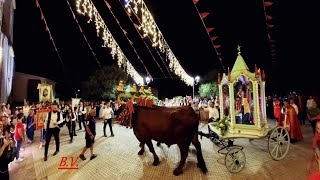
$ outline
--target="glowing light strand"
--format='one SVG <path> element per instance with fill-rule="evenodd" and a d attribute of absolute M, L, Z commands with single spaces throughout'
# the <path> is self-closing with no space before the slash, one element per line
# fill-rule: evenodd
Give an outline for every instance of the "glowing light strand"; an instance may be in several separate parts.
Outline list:
<path fill-rule="evenodd" d="M 149 76 L 149 78 L 153 79 L 147 68 L 137 52 L 135 48 L 131 43 L 129 38 L 128 37 L 126 33 L 124 33 L 125 36 L 129 42 L 129 43 L 134 51 L 137 57 L 143 66 L 146 71 L 148 76 Z M 109 2 L 105 1 L 106 4 L 110 12 L 114 19 L 116 19 L 117 23 L 122 30 L 124 31 L 123 27 L 122 26 L 119 21 L 118 21 L 111 8 L 110 9 L 107 3 Z M 153 56 L 152 56 L 155 61 L 156 61 Z M 163 74 L 163 71 L 162 72 Z"/>
<path fill-rule="evenodd" d="M 139 29 L 143 31 L 145 33 L 142 35 L 146 36 L 150 35 L 154 46 L 159 48 L 161 52 L 165 53 L 169 61 L 169 68 L 184 81 L 187 85 L 191 86 L 195 83 L 194 78 L 187 74 L 170 48 L 168 44 L 165 40 L 161 32 L 153 18 L 151 14 L 143 0 L 129 0 L 127 4 L 126 5 L 126 9 L 127 7 L 129 14 L 132 8 L 134 13 L 138 16 L 140 15 L 141 21 L 141 25 L 140 23 Z"/>
<path fill-rule="evenodd" d="M 165 78 L 167 78 L 158 62 L 157 61 L 151 51 L 149 47 L 146 43 L 145 41 L 142 41 L 149 52 L 153 59 L 154 60 L 161 71 L 165 76 Z M 165 62 L 163 58 L 157 49 L 155 49 L 157 54 L 161 60 L 167 71 L 171 79 L 173 78 L 171 74 L 167 64 Z M 141 33 L 137 27 L 135 26 L 134 25 L 135 29 L 140 36 L 140 37 L 144 38 L 143 37 Z M 132 24 L 134 24 L 133 19 L 132 21 L 131 16 L 129 16 L 129 18 Z M 125 12 L 126 10 L 124 6 L 123 6 L 121 2 L 120 1 L 121 6 L 124 10 Z M 141 19 L 138 19 L 139 23 L 141 23 L 140 20 Z M 150 40 L 152 39 L 148 36 L 150 39 Z M 129 8 L 128 10 L 130 10 Z"/>
<path fill-rule="evenodd" d="M 89 19 L 87 23 L 94 22 L 96 29 L 97 34 L 98 38 L 101 32 L 102 34 L 102 39 L 104 44 L 102 46 L 107 48 L 107 47 L 111 49 L 110 53 L 113 59 L 117 59 L 117 62 L 119 67 L 123 66 L 126 67 L 126 71 L 134 80 L 138 85 L 140 85 L 144 84 L 144 80 L 142 76 L 139 74 L 128 60 L 124 54 L 120 47 L 114 38 L 94 5 L 91 0 L 77 0 L 76 2 L 77 12 L 84 16 L 88 15 Z"/>

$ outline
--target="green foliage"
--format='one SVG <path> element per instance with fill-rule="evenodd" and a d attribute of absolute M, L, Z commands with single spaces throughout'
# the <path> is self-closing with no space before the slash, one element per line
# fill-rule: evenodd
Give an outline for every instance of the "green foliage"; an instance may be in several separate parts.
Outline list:
<path fill-rule="evenodd" d="M 132 88 L 131 87 L 130 85 L 126 85 L 124 88 L 124 92 L 126 93 L 130 93 Z"/>
<path fill-rule="evenodd" d="M 230 125 L 230 121 L 231 121 L 229 117 L 225 116 L 225 117 L 220 120 L 221 121 L 216 122 L 212 122 L 212 126 L 213 124 L 218 131 L 220 128 L 221 134 L 221 135 L 225 135 L 225 134 L 228 130 Z"/>
<path fill-rule="evenodd" d="M 200 95 L 201 97 L 205 97 L 210 98 L 211 96 L 215 97 L 213 96 L 218 96 L 219 94 L 219 90 L 217 82 L 211 82 L 209 83 L 205 83 L 200 85 L 199 90 Z"/>
<path fill-rule="evenodd" d="M 124 84 L 128 84 L 131 79 L 124 70 L 120 68 L 117 66 L 114 65 L 110 66 L 106 66 L 101 69 L 96 71 L 89 77 L 87 81 L 83 82 L 82 87 L 82 98 L 89 100 L 99 100 L 112 99 L 116 99 L 117 93 L 116 89 L 118 84 L 120 80 L 124 80 Z"/>

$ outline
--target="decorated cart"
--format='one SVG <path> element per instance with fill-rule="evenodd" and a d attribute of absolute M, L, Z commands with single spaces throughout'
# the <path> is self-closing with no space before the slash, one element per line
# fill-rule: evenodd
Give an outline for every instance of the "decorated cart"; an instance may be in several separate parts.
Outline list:
<path fill-rule="evenodd" d="M 147 106 L 151 107 L 152 106 L 159 101 L 158 100 L 154 95 L 153 95 L 151 87 L 149 87 L 145 88 L 144 86 L 140 86 L 140 88 L 138 92 L 137 90 L 138 88 L 136 84 L 125 86 L 123 81 L 120 81 L 118 86 L 117 89 L 117 102 L 119 106 L 119 111 L 121 112 L 118 116 L 118 121 L 120 125 L 129 126 L 131 126 L 130 113 L 131 115 L 130 110 L 132 113 L 132 109 L 129 109 L 129 107 L 134 107 L 130 105 L 129 106 L 126 104 L 130 103 L 131 104 L 136 103 L 140 106 Z"/>
<path fill-rule="evenodd" d="M 220 115 L 221 119 L 217 122 L 208 123 L 209 134 L 199 132 L 200 136 L 205 136 L 209 138 L 217 144 L 222 145 L 222 148 L 218 150 L 218 153 L 225 154 L 225 165 L 230 172 L 240 172 L 245 167 L 246 159 L 242 146 L 234 145 L 234 139 L 241 138 L 246 138 L 250 140 L 268 137 L 268 147 L 271 157 L 275 160 L 280 160 L 284 158 L 289 150 L 290 142 L 290 138 L 287 130 L 282 127 L 271 127 L 267 121 L 266 110 L 265 87 L 265 74 L 255 67 L 255 72 L 251 73 L 241 55 L 240 48 L 238 48 L 238 56 L 231 72 L 228 68 L 228 74 L 219 75 L 218 77 L 220 101 Z"/>
<path fill-rule="evenodd" d="M 123 81 L 120 81 L 118 86 L 117 89 L 117 100 L 118 104 L 122 104 L 127 102 L 128 101 L 140 103 L 144 103 L 144 105 L 147 105 L 149 103 L 153 105 L 153 103 L 158 101 L 158 99 L 153 95 L 151 87 L 149 87 L 145 88 L 144 86 L 140 86 L 140 88 L 138 92 L 137 89 L 139 88 L 136 84 L 130 85 L 125 87 Z"/>

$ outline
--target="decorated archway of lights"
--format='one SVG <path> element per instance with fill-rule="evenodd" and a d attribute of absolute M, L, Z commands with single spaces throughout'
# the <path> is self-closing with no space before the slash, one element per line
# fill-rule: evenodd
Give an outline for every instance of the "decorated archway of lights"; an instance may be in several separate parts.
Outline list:
<path fill-rule="evenodd" d="M 139 30 L 143 31 L 143 36 L 149 36 L 152 42 L 153 46 L 157 48 L 163 53 L 165 53 L 169 62 L 169 66 L 172 71 L 181 78 L 181 80 L 187 84 L 187 85 L 192 86 L 194 83 L 194 78 L 187 74 L 183 67 L 181 65 L 169 46 L 157 25 L 143 0 L 128 0 L 125 5 L 126 8 L 128 12 L 129 13 L 133 12 L 141 20 L 141 24 L 139 26 Z"/>
<path fill-rule="evenodd" d="M 138 85 L 142 85 L 144 84 L 144 80 L 142 76 L 137 72 L 133 66 L 129 61 L 112 35 L 104 21 L 100 15 L 100 14 L 91 0 L 77 0 L 76 3 L 77 10 L 81 15 L 90 17 L 89 18 L 88 23 L 90 22 L 94 22 L 96 28 L 97 36 L 100 36 L 100 33 L 102 33 L 102 37 L 101 37 L 103 41 L 104 42 L 103 47 L 110 48 L 111 50 L 111 54 L 114 59 L 117 59 L 117 62 L 120 67 L 123 66 L 125 67 L 127 72 L 134 80 Z"/>

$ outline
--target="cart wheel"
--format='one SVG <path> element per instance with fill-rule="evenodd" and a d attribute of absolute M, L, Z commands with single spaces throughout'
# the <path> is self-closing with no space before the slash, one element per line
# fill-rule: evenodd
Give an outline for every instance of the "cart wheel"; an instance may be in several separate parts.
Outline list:
<path fill-rule="evenodd" d="M 244 152 L 241 149 L 237 148 L 232 148 L 232 149 L 228 151 L 225 157 L 225 164 L 227 168 L 230 172 L 235 173 L 239 172 L 245 167 L 246 159 Z"/>
<path fill-rule="evenodd" d="M 290 137 L 288 132 L 285 128 L 281 127 L 276 127 L 269 136 L 268 145 L 269 152 L 271 156 L 274 160 L 281 160 L 285 157 L 289 150 L 290 142 Z"/>

